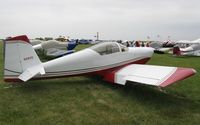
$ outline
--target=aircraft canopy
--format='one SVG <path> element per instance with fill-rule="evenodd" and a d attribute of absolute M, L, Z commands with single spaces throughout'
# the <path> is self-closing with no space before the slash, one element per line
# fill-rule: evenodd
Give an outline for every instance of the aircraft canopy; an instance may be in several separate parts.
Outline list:
<path fill-rule="evenodd" d="M 105 43 L 101 43 L 91 47 L 90 49 L 91 49 L 100 54 L 101 55 L 105 55 L 113 53 L 127 51 L 128 49 L 128 48 L 118 43 L 114 42 L 103 42 Z"/>

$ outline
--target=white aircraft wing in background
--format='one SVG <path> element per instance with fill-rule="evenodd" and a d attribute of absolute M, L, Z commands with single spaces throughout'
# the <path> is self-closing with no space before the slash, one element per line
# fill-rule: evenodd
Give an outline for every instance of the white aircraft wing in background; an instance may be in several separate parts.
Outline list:
<path fill-rule="evenodd" d="M 59 57 L 73 53 L 76 50 L 72 50 L 77 46 L 77 43 L 75 41 L 67 42 L 61 42 L 54 40 L 48 40 L 50 41 L 46 41 L 42 43 L 35 45 L 32 47 L 36 50 L 42 49 L 44 50 L 44 54 L 47 56 L 55 57 Z"/>
<path fill-rule="evenodd" d="M 53 49 L 49 49 L 46 51 L 46 55 L 52 57 L 59 57 L 70 54 L 75 52 L 75 50 L 64 50 L 52 48 Z"/>

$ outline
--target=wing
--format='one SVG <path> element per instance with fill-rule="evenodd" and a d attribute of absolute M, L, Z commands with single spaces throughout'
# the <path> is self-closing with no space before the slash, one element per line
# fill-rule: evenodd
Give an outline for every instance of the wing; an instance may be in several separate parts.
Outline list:
<path fill-rule="evenodd" d="M 177 81 L 179 81 L 191 76 L 195 74 L 196 72 L 194 69 L 190 68 L 185 68 L 171 67 L 161 66 L 145 65 L 131 64 L 120 69 L 110 72 L 105 75 L 104 80 L 112 82 L 119 84 L 125 85 L 127 81 L 130 81 L 144 84 L 156 86 L 165 87 Z"/>

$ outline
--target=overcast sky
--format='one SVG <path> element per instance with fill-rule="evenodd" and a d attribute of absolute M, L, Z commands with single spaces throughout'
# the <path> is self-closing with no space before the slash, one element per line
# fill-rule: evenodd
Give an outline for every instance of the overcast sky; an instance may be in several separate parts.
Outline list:
<path fill-rule="evenodd" d="M 51 37 L 56 37 L 60 35 L 68 35 L 72 38 L 94 38 L 97 31 L 100 33 L 100 39 L 125 39 L 129 40 L 136 39 L 146 40 L 148 35 L 152 39 L 156 40 L 158 35 L 161 37 L 158 39 L 167 39 L 168 36 L 175 40 L 186 39 L 191 40 L 200 38 L 200 0 L 0 0 L 0 37 L 4 38 L 8 36 L 12 36 L 24 34 L 31 38 L 48 36 Z"/>

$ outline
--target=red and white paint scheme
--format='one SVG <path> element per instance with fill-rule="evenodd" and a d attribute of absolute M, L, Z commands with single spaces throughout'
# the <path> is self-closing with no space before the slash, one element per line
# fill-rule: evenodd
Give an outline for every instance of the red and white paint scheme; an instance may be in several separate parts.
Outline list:
<path fill-rule="evenodd" d="M 26 35 L 15 37 L 5 40 L 5 54 L 4 75 L 4 79 L 6 82 L 23 81 L 27 81 L 31 79 L 39 79 L 54 78 L 71 76 L 84 75 L 98 75 L 102 76 L 104 80 L 113 83 L 124 85 L 129 81 L 150 85 L 164 87 L 173 83 L 177 81 L 182 80 L 186 78 L 195 74 L 197 72 L 191 68 L 187 68 L 167 67 L 163 66 L 143 65 L 152 57 L 153 53 L 153 49 L 148 47 L 128 48 L 118 43 L 114 42 L 108 42 L 100 43 L 91 47 L 66 56 L 61 57 L 47 62 L 42 63 L 38 57 L 29 41 Z"/>

